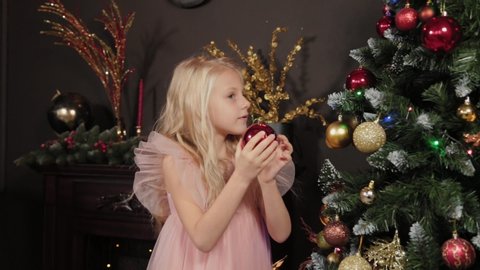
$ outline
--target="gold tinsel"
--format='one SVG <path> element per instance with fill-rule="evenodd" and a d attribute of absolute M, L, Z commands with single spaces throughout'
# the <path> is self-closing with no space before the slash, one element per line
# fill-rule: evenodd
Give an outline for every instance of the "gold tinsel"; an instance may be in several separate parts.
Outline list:
<path fill-rule="evenodd" d="M 132 24 L 134 19 L 134 13 L 129 14 L 123 18 L 117 5 L 114 0 L 111 0 L 111 4 L 107 10 L 102 10 L 102 14 L 98 21 L 104 24 L 105 28 L 113 38 L 114 44 L 114 49 L 107 45 L 111 42 L 104 41 L 94 34 L 90 32 L 82 21 L 76 17 L 64 7 L 60 0 L 49 0 L 39 7 L 39 11 L 55 15 L 61 19 L 62 23 L 46 20 L 44 21 L 52 28 L 48 31 L 41 31 L 41 33 L 53 36 L 61 39 L 57 44 L 69 46 L 75 50 L 89 65 L 100 80 L 109 98 L 117 123 L 118 130 L 122 132 L 121 114 L 121 91 L 129 73 L 134 69 L 125 69 L 126 35 Z"/>
<path fill-rule="evenodd" d="M 291 122 L 296 116 L 306 116 L 310 118 L 319 118 L 325 126 L 326 123 L 324 117 L 311 108 L 314 104 L 324 102 L 325 98 L 312 98 L 305 101 L 305 103 L 286 113 L 282 116 L 280 110 L 280 103 L 290 99 L 289 95 L 285 90 L 285 84 L 288 71 L 292 68 L 296 55 L 302 48 L 303 42 L 303 38 L 298 39 L 293 48 L 289 53 L 285 64 L 278 75 L 278 69 L 275 59 L 275 55 L 278 44 L 278 33 L 282 32 L 286 32 L 286 28 L 277 27 L 273 32 L 268 57 L 268 64 L 264 64 L 262 57 L 254 50 L 253 46 L 249 46 L 246 55 L 242 53 L 237 44 L 231 41 L 227 41 L 229 46 L 247 66 L 243 73 L 245 82 L 245 95 L 251 104 L 250 111 L 251 115 L 257 120 L 269 123 L 277 122 L 286 123 Z M 218 48 L 213 40 L 204 49 L 214 57 L 224 57 L 225 53 Z"/>
<path fill-rule="evenodd" d="M 396 231 L 392 242 L 388 242 L 384 240 L 375 241 L 373 245 L 369 248 L 365 255 L 369 261 L 373 262 L 374 267 L 378 267 L 378 269 L 393 270 L 403 270 L 405 265 L 405 252 L 402 246 L 398 235 L 398 231 Z"/>

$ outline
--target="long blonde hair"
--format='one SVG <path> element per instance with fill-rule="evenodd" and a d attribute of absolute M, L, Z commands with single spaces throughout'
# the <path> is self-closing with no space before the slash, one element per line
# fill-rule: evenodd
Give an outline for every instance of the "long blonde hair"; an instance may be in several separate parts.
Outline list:
<path fill-rule="evenodd" d="M 213 87 L 218 76 L 227 69 L 236 70 L 242 79 L 241 68 L 229 58 L 208 58 L 204 56 L 198 56 L 184 60 L 176 66 L 168 91 L 165 106 L 155 126 L 156 131 L 176 141 L 190 153 L 199 166 L 207 192 L 207 206 L 211 204 L 219 194 L 225 184 L 225 175 L 228 169 L 227 161 L 221 160 L 215 150 L 213 139 L 213 129 L 208 112 L 208 104 Z M 240 136 L 228 136 L 227 141 L 227 155 L 233 157 L 236 145 Z"/>

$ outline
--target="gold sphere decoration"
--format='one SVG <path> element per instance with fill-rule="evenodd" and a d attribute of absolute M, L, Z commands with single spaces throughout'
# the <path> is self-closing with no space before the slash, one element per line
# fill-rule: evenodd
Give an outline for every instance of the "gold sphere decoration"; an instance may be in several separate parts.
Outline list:
<path fill-rule="evenodd" d="M 469 98 L 467 98 L 464 103 L 457 108 L 457 112 L 456 115 L 460 118 L 468 122 L 472 122 L 476 121 L 477 117 L 476 108 L 470 102 Z"/>
<path fill-rule="evenodd" d="M 350 144 L 352 139 L 351 136 L 351 129 L 348 123 L 341 121 L 335 121 L 329 124 L 326 130 L 326 144 L 329 148 L 334 149 L 344 148 Z"/>
<path fill-rule="evenodd" d="M 357 150 L 364 153 L 370 153 L 374 152 L 378 150 L 385 144 L 386 140 L 386 135 L 385 131 L 381 125 L 375 122 L 364 122 L 357 126 L 353 133 L 353 143 Z"/>
<path fill-rule="evenodd" d="M 326 241 L 324 237 L 324 233 L 323 230 L 318 233 L 316 238 L 317 242 L 317 245 L 319 248 L 324 250 L 332 248 L 332 245 L 331 245 Z"/>
<path fill-rule="evenodd" d="M 370 181 L 369 185 L 361 189 L 360 194 L 359 193 L 361 202 L 367 205 L 369 205 L 373 203 L 375 199 L 374 184 L 374 180 Z"/>
<path fill-rule="evenodd" d="M 372 270 L 371 266 L 364 258 L 359 255 L 353 255 L 347 257 L 341 261 L 338 270 Z"/>
<path fill-rule="evenodd" d="M 326 259 L 329 264 L 334 264 L 336 265 L 340 263 L 341 258 L 341 254 L 339 252 L 333 251 L 328 255 Z"/>

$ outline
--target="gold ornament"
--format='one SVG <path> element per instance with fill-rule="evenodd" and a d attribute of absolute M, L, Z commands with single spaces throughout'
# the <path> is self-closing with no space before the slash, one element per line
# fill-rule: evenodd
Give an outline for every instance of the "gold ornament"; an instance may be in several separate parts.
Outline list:
<path fill-rule="evenodd" d="M 361 254 L 357 254 L 355 255 L 349 256 L 342 260 L 338 268 L 338 270 L 372 270 L 371 266 L 364 258 L 359 255 Z"/>
<path fill-rule="evenodd" d="M 360 194 L 360 198 L 361 202 L 368 205 L 372 204 L 375 198 L 374 186 L 374 182 L 375 181 L 371 180 L 368 186 L 361 189 Z"/>
<path fill-rule="evenodd" d="M 357 150 L 364 153 L 370 153 L 374 152 L 378 150 L 385 144 L 386 140 L 386 134 L 382 126 L 375 122 L 365 122 L 357 126 L 353 133 L 353 143 Z"/>
<path fill-rule="evenodd" d="M 327 215 L 323 214 L 323 212 L 327 207 L 326 203 L 325 205 L 324 203 L 320 208 L 320 215 L 319 217 L 320 221 L 323 225 L 327 225 L 331 220 L 331 217 Z"/>
<path fill-rule="evenodd" d="M 398 235 L 398 231 L 396 231 L 392 242 L 388 242 L 381 240 L 375 241 L 365 254 L 369 262 L 373 262 L 373 266 L 381 269 L 390 270 L 403 270 L 405 266 L 406 255 L 404 250 L 402 246 Z"/>
<path fill-rule="evenodd" d="M 265 64 L 266 61 L 256 51 L 253 46 L 249 46 L 246 55 L 241 52 L 237 44 L 231 41 L 227 41 L 229 46 L 247 66 L 243 73 L 245 84 L 245 95 L 251 104 L 250 109 L 250 113 L 254 118 L 267 123 L 273 123 L 277 122 L 286 123 L 290 122 L 298 116 L 305 116 L 309 118 L 319 118 L 324 126 L 326 122 L 322 115 L 317 113 L 311 107 L 315 104 L 325 102 L 325 98 L 312 98 L 305 101 L 305 103 L 286 113 L 282 117 L 280 111 L 280 103 L 290 99 L 289 95 L 285 90 L 286 79 L 288 71 L 293 67 L 293 63 L 296 55 L 302 48 L 303 42 L 303 38 L 298 39 L 293 48 L 287 56 L 286 64 L 278 71 L 275 55 L 278 44 L 277 34 L 288 30 L 285 28 L 278 27 L 272 32 L 272 36 L 268 58 L 269 63 Z M 205 46 L 205 50 L 214 57 L 224 57 L 225 53 L 218 48 L 213 40 L 209 45 Z"/>
<path fill-rule="evenodd" d="M 324 235 L 324 231 L 322 230 L 317 234 L 316 241 L 317 245 L 319 248 L 324 250 L 332 248 L 332 246 L 325 240 Z"/>
<path fill-rule="evenodd" d="M 335 248 L 334 251 L 329 254 L 326 259 L 329 264 L 335 264 L 335 265 L 339 264 L 339 263 L 341 259 L 341 249 L 339 248 Z"/>
<path fill-rule="evenodd" d="M 473 122 L 477 119 L 476 108 L 471 103 L 469 97 L 467 97 L 462 105 L 459 106 L 456 113 L 458 117 L 468 122 Z"/>
<path fill-rule="evenodd" d="M 340 119 L 329 124 L 326 130 L 326 144 L 329 148 L 336 149 L 343 148 L 347 146 L 351 143 L 352 139 L 351 133 L 352 134 L 350 126 L 346 123 L 341 120 L 341 117 L 338 118 Z"/>
<path fill-rule="evenodd" d="M 113 38 L 114 49 L 109 44 L 112 42 L 103 40 L 93 33 L 89 32 L 86 26 L 81 20 L 77 18 L 64 7 L 60 0 L 50 0 L 39 6 L 39 11 L 49 13 L 57 16 L 66 22 L 65 25 L 48 20 L 44 21 L 51 26 L 51 30 L 47 31 L 41 31 L 41 34 L 46 34 L 60 38 L 59 44 L 66 45 L 74 49 L 89 65 L 100 80 L 109 98 L 117 124 L 117 134 L 123 139 L 124 130 L 121 118 L 121 92 L 128 75 L 134 70 L 125 68 L 126 35 L 133 23 L 134 17 L 134 13 L 129 14 L 123 18 L 117 5 L 114 0 L 112 0 L 108 10 L 102 10 L 102 16 L 97 20 L 104 24 L 105 28 Z"/>

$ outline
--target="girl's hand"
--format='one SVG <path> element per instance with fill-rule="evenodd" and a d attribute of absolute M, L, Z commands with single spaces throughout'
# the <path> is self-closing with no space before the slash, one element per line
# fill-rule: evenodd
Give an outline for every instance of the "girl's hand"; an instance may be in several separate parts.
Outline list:
<path fill-rule="evenodd" d="M 293 148 L 291 144 L 288 140 L 286 136 L 282 135 L 278 135 L 277 140 L 279 144 L 274 154 L 274 158 L 262 169 L 258 176 L 260 183 L 266 183 L 274 181 L 274 178 L 283 167 L 292 159 L 291 155 L 293 151 Z"/>
<path fill-rule="evenodd" d="M 261 131 L 249 140 L 247 144 L 242 148 L 243 141 L 241 140 L 237 145 L 235 156 L 235 173 L 239 174 L 241 179 L 250 182 L 257 177 L 261 170 L 265 168 L 266 165 L 270 164 L 276 155 L 275 152 L 278 145 L 274 135 L 269 135 L 267 138 L 263 139 L 265 132 Z"/>

